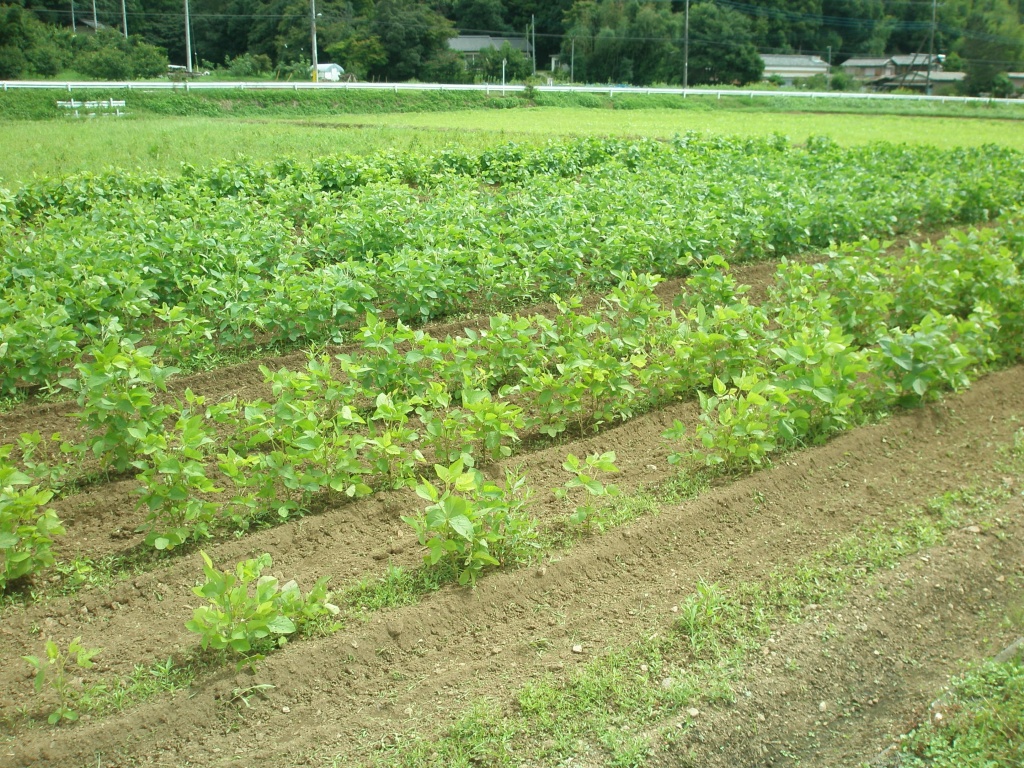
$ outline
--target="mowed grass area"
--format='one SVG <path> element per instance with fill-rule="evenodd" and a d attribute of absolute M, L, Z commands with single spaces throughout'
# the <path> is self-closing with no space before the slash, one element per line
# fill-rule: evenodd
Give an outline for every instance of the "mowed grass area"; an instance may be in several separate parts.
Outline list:
<path fill-rule="evenodd" d="M 614 135 L 665 138 L 689 131 L 734 135 L 764 136 L 782 133 L 798 144 L 811 136 L 827 135 L 841 144 L 849 145 L 883 141 L 926 144 L 944 148 L 997 144 L 1024 150 L 1024 121 L 990 119 L 982 117 L 882 115 L 740 110 L 688 110 L 654 109 L 603 110 L 582 108 L 540 107 L 519 110 L 357 115 L 340 115 L 317 121 L 355 126 L 381 126 L 444 130 L 461 137 L 468 131 L 497 131 L 512 135 Z"/>
<path fill-rule="evenodd" d="M 581 107 L 539 107 L 531 108 L 372 114 L 330 114 L 305 118 L 145 117 L 96 121 L 8 121 L 0 129 L 0 186 L 14 188 L 35 177 L 62 177 L 76 172 L 139 168 L 173 173 L 185 162 L 200 167 L 245 156 L 260 161 L 283 159 L 309 160 L 328 155 L 410 150 L 430 151 L 450 147 L 478 149 L 509 141 L 536 143 L 563 136 L 578 135 L 666 138 L 689 131 L 718 134 L 759 136 L 781 134 L 800 144 L 812 136 L 827 135 L 844 145 L 882 141 L 920 143 L 946 148 L 991 143 L 1024 150 L 1024 120 L 1003 120 L 980 117 L 761 111 L 754 109 L 601 109 Z"/>
<path fill-rule="evenodd" d="M 488 131 L 459 136 L 448 132 L 386 126 L 369 126 L 352 129 L 294 123 L 276 118 L 258 121 L 223 118 L 130 118 L 118 120 L 82 121 L 35 121 L 5 122 L 0 127 L 0 186 L 12 189 L 37 177 L 62 177 L 82 171 L 98 172 L 116 169 L 141 169 L 165 172 L 178 171 L 184 162 L 200 167 L 245 157 L 264 162 L 288 158 L 307 161 L 333 154 L 365 154 L 385 150 L 431 150 L 453 145 L 482 147 L 498 142 Z"/>

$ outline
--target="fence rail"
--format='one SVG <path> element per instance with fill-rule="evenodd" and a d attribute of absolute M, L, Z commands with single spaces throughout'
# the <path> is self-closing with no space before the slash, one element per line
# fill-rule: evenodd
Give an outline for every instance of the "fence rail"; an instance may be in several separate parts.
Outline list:
<path fill-rule="evenodd" d="M 47 89 L 71 92 L 76 90 L 119 89 L 130 91 L 165 90 L 179 90 L 187 92 L 203 90 L 351 90 L 406 91 L 475 91 L 490 94 L 522 92 L 527 86 L 522 85 L 470 84 L 438 84 L 422 83 L 314 82 L 254 81 L 250 82 L 204 81 L 200 80 L 179 82 L 163 81 L 83 81 L 73 82 L 0 80 L 1 91 L 17 89 Z M 1024 105 L 1024 100 L 1000 98 L 830 91 L 724 90 L 619 86 L 539 85 L 533 87 L 535 91 L 545 93 L 589 93 L 607 95 L 612 98 L 618 95 L 673 95 L 685 98 L 694 96 L 724 98 L 776 98 L 901 101 L 916 101 L 944 103 L 1011 104 Z"/>

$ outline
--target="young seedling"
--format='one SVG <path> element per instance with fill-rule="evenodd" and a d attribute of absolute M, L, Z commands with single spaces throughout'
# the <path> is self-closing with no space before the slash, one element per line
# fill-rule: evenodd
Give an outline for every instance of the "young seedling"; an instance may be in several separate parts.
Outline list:
<path fill-rule="evenodd" d="M 601 454 L 593 454 L 587 457 L 583 463 L 576 455 L 569 453 L 562 467 L 574 476 L 561 487 L 554 490 L 555 497 L 562 499 L 569 498 L 574 491 L 581 488 L 586 490 L 585 503 L 576 506 L 569 519 L 571 525 L 584 527 L 589 533 L 594 527 L 600 532 L 608 525 L 609 519 L 605 513 L 606 507 L 601 503 L 611 497 L 619 495 L 619 489 L 614 484 L 605 484 L 596 479 L 599 473 L 607 474 L 619 472 L 615 464 L 616 456 L 615 452 L 608 452 Z"/>
<path fill-rule="evenodd" d="M 461 459 L 447 467 L 435 465 L 435 472 L 442 485 L 441 489 L 424 479 L 416 488 L 417 495 L 431 503 L 422 516 L 401 518 L 415 530 L 421 544 L 428 549 L 424 559 L 428 565 L 454 569 L 460 584 L 473 586 L 485 567 L 502 565 L 529 560 L 537 535 L 535 522 L 523 513 L 529 493 L 524 478 L 509 469 L 503 486 L 487 481 L 479 471 L 466 467 Z"/>
<path fill-rule="evenodd" d="M 262 571 L 272 565 L 272 557 L 266 553 L 257 558 L 245 560 L 237 564 L 234 570 L 219 571 L 205 552 L 200 552 L 204 562 L 205 582 L 193 588 L 194 594 L 207 600 L 208 604 L 195 608 L 192 620 L 186 623 L 186 628 L 200 635 L 203 650 L 210 648 L 221 651 L 230 650 L 250 661 L 257 657 L 250 656 L 251 651 L 282 645 L 286 642 L 286 636 L 295 633 L 305 623 L 327 615 L 337 615 L 340 610 L 329 602 L 331 595 L 326 588 L 327 578 L 320 579 L 308 595 L 303 596 L 294 580 L 280 587 L 277 578 L 262 575 Z M 255 593 L 249 592 L 254 583 Z"/>
<path fill-rule="evenodd" d="M 22 657 L 35 671 L 34 686 L 37 694 L 47 687 L 56 694 L 58 704 L 56 709 L 48 715 L 48 722 L 54 726 L 62 720 L 74 722 L 80 717 L 75 706 L 83 693 L 74 687 L 69 676 L 70 666 L 85 670 L 94 666 L 92 659 L 102 651 L 98 648 L 88 649 L 81 645 L 81 637 L 77 637 L 70 643 L 67 651 L 62 651 L 55 641 L 47 640 L 45 647 L 45 657 L 29 656 Z"/>

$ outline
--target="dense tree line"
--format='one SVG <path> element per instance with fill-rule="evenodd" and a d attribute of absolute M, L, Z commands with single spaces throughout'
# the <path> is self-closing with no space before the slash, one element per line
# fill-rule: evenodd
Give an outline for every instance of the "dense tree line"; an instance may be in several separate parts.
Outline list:
<path fill-rule="evenodd" d="M 120 31 L 110 28 L 100 29 L 90 34 L 77 34 L 69 27 L 45 23 L 34 13 L 18 5 L 0 6 L 0 79 L 15 79 L 27 76 L 53 76 L 64 70 L 72 69 L 86 76 L 99 79 L 120 80 L 154 77 L 167 72 L 167 55 L 162 48 L 147 42 L 140 36 L 125 37 Z"/>
<path fill-rule="evenodd" d="M 500 78 L 495 66 L 504 58 L 517 77 L 529 65 L 518 51 L 489 52 L 469 66 L 447 47 L 447 38 L 460 33 L 525 34 L 535 19 L 538 67 L 546 68 L 553 53 L 572 66 L 576 80 L 642 84 L 683 81 L 685 0 L 426 0 L 317 0 L 320 59 L 337 61 L 359 77 L 398 80 L 414 78 L 459 81 Z M 762 71 L 758 52 L 831 54 L 835 63 L 852 56 L 934 51 L 947 55 L 951 66 L 964 66 L 972 90 L 989 88 L 999 72 L 1024 68 L 1024 0 L 947 0 L 934 4 L 921 0 L 692 0 L 690 5 L 688 82 L 693 83 L 743 83 L 758 79 Z M 172 63 L 185 63 L 183 0 L 95 0 L 97 21 L 110 30 L 95 36 L 70 34 L 73 10 L 79 30 L 91 30 L 93 0 L 16 0 L 0 9 L 0 77 L 15 73 L 45 75 L 70 66 L 87 74 L 88 56 L 139 74 L 154 57 L 150 45 L 164 50 Z M 298 74 L 310 59 L 310 0 L 190 0 L 194 59 L 249 74 L 270 69 Z M 118 41 L 112 31 L 122 32 L 126 19 L 130 36 Z"/>

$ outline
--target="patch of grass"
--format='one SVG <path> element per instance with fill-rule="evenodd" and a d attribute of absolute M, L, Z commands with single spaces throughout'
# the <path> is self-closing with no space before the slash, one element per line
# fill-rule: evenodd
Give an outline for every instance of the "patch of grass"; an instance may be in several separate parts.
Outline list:
<path fill-rule="evenodd" d="M 15 188 L 38 177 L 62 178 L 75 173 L 141 169 L 156 172 L 179 172 L 184 162 L 200 169 L 221 162 L 254 158 L 290 160 L 308 162 L 334 155 L 365 155 L 380 151 L 434 151 L 452 147 L 482 149 L 513 138 L 502 134 L 496 123 L 494 133 L 458 132 L 377 126 L 311 125 L 276 119 L 257 121 L 226 118 L 194 117 L 142 117 L 123 121 L 26 121 L 2 123 L 6 142 L 20 151 L 0 154 L 0 187 Z M 538 143 L 547 138 L 528 133 L 524 141 Z"/>
<path fill-rule="evenodd" d="M 448 131 L 454 135 L 501 130 L 521 135 L 560 136 L 633 136 L 668 138 L 691 131 L 738 136 L 762 137 L 782 134 L 797 143 L 805 143 L 809 137 L 827 135 L 841 145 L 857 145 L 878 142 L 924 144 L 945 148 L 992 143 L 1024 150 L 1024 121 L 958 116 L 939 121 L 929 116 L 855 113 L 785 112 L 768 108 L 693 110 L 667 109 L 596 109 L 550 106 L 533 109 L 496 112 L 479 110 L 449 113 L 425 112 L 398 114 L 348 115 L 325 118 L 324 122 L 336 121 L 349 126 L 384 126 L 395 128 Z"/>
<path fill-rule="evenodd" d="M 907 768 L 987 768 L 1024 765 L 1024 652 L 1018 651 L 1014 658 L 1004 662 L 990 661 L 967 673 L 953 682 L 950 693 L 926 722 L 909 734 L 900 747 L 898 764 Z"/>
<path fill-rule="evenodd" d="M 79 702 L 82 712 L 97 715 L 105 715 L 120 711 L 163 693 L 171 693 L 189 687 L 203 672 L 210 671 L 210 665 L 196 657 L 175 665 L 173 658 L 147 665 L 136 665 L 132 672 L 125 676 L 112 679 L 86 690 Z"/>
<path fill-rule="evenodd" d="M 457 578 L 457 574 L 443 574 L 432 568 L 420 567 L 412 570 L 389 564 L 382 576 L 376 579 L 368 577 L 358 580 L 338 594 L 339 605 L 346 607 L 360 617 L 376 611 L 415 604 L 425 595 L 438 590 L 443 584 L 452 582 Z"/>
<path fill-rule="evenodd" d="M 116 583 L 126 580 L 151 568 L 154 563 L 167 560 L 154 551 L 139 548 L 128 553 L 109 555 L 97 558 L 78 556 L 70 560 L 58 561 L 47 573 L 46 583 L 34 584 L 23 592 L 12 591 L 0 596 L 0 617 L 7 608 L 72 595 L 84 590 L 106 591 Z"/>

